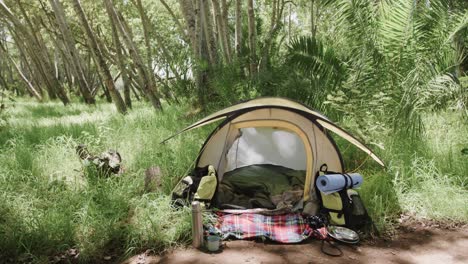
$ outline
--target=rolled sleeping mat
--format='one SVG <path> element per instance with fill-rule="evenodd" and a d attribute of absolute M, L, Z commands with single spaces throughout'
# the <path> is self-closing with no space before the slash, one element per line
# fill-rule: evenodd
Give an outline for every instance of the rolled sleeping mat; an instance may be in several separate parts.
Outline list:
<path fill-rule="evenodd" d="M 363 183 L 363 178 L 361 174 L 355 173 L 348 174 L 328 174 L 322 175 L 317 178 L 316 183 L 318 188 L 322 193 L 327 194 L 333 193 L 345 189 L 350 189 L 359 187 Z"/>

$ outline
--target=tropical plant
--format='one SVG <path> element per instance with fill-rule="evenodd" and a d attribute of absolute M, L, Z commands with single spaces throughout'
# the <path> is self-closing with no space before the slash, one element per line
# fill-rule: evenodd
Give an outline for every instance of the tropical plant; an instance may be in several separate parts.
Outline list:
<path fill-rule="evenodd" d="M 337 87 L 341 86 L 342 81 L 346 79 L 346 68 L 342 60 L 331 46 L 327 46 L 322 42 L 315 38 L 302 36 L 291 40 L 287 47 L 286 64 L 288 68 L 297 69 L 301 77 L 307 79 L 308 85 L 302 85 L 299 90 L 304 91 L 299 93 L 301 100 L 307 104 L 316 106 L 316 108 L 321 109 L 320 104 L 328 93 L 334 91 Z"/>

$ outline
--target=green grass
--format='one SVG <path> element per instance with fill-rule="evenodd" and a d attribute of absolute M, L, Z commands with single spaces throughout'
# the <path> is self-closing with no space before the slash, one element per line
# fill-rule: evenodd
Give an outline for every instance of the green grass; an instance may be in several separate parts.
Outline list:
<path fill-rule="evenodd" d="M 137 103 L 127 116 L 118 115 L 112 105 L 99 103 L 95 108 L 77 104 L 65 107 L 58 103 L 39 104 L 27 101 L 19 101 L 15 106 L 7 105 L 8 120 L 0 128 L 0 238 L 0 260 L 47 262 L 49 257 L 73 247 L 79 248 L 81 262 L 95 262 L 107 255 L 122 257 L 150 248 L 158 253 L 176 245 L 189 243 L 190 239 L 190 210 L 175 211 L 170 208 L 168 195 L 179 177 L 183 175 L 195 158 L 204 140 L 213 126 L 196 130 L 174 138 L 164 145 L 158 144 L 162 140 L 196 119 L 184 117 L 189 109 L 181 106 L 166 106 L 164 112 L 156 112 L 146 105 Z M 410 212 L 418 216 L 436 219 L 468 221 L 467 156 L 460 153 L 461 149 L 467 147 L 468 123 L 454 111 L 427 115 L 424 119 L 426 131 L 422 139 L 410 140 L 389 135 L 374 135 L 377 143 L 385 147 L 380 153 L 388 166 L 384 171 L 369 160 L 361 171 L 366 180 L 360 192 L 370 213 L 379 227 L 389 229 L 401 212 Z M 122 155 L 125 172 L 118 177 L 100 178 L 91 170 L 84 171 L 75 151 L 77 144 L 87 144 L 91 152 L 96 154 L 109 149 L 117 149 Z M 156 165 L 162 168 L 164 175 L 161 191 L 152 193 L 144 193 L 144 169 Z M 345 152 L 346 164 L 350 170 L 358 166 L 366 157 L 352 147 Z M 346 148 L 346 143 L 338 142 L 342 149 Z"/>
<path fill-rule="evenodd" d="M 447 111 L 438 113 L 427 113 L 423 119 L 425 130 L 422 136 L 417 138 L 389 133 L 370 133 L 372 139 L 385 149 L 374 148 L 385 161 L 387 166 L 383 171 L 371 161 L 367 161 L 360 171 L 364 176 L 366 180 L 362 188 L 361 193 L 373 219 L 381 230 L 391 230 L 396 218 L 402 213 L 408 213 L 422 219 L 427 218 L 435 220 L 468 222 L 468 159 L 468 155 L 462 154 L 462 149 L 468 147 L 468 123 L 466 117 L 460 112 Z M 352 150 L 346 156 L 344 160 L 348 160 L 348 169 L 352 170 L 365 159 L 365 154 Z"/>
<path fill-rule="evenodd" d="M 8 105 L 9 117 L 7 124 L 0 128 L 1 149 L 0 154 L 0 234 L 0 259 L 16 261 L 32 258 L 34 262 L 47 262 L 48 256 L 52 256 L 72 247 L 80 248 L 80 260 L 85 262 L 98 260 L 107 254 L 123 256 L 148 248 L 161 251 L 177 243 L 183 243 L 189 239 L 190 231 L 189 212 L 169 210 L 168 194 L 175 183 L 193 161 L 208 131 L 203 129 L 172 140 L 163 146 L 158 142 L 194 120 L 185 118 L 185 108 L 168 106 L 163 113 L 158 113 L 146 106 L 136 104 L 133 111 L 125 116 L 118 115 L 112 105 L 100 104 L 93 108 L 75 104 L 68 108 L 56 103 L 37 104 L 32 102 L 22 101 L 13 106 Z M 125 173 L 120 176 L 106 179 L 97 178 L 93 172 L 84 171 L 74 149 L 81 143 L 88 145 L 91 152 L 97 154 L 108 149 L 117 149 L 123 157 Z M 158 165 L 164 171 L 163 188 L 159 192 L 148 194 L 143 191 L 145 168 Z"/>

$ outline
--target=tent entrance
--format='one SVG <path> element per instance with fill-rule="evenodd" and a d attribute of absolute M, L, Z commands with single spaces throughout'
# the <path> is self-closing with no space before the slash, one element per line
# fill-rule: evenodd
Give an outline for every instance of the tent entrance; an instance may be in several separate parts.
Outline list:
<path fill-rule="evenodd" d="M 305 132 L 300 128 L 294 124 L 281 120 L 254 120 L 231 123 L 231 129 L 232 133 L 236 133 L 236 137 L 226 152 L 226 163 L 224 172 L 228 172 L 243 167 L 254 165 L 268 164 L 280 166 L 295 170 L 301 170 L 306 171 L 304 187 L 304 201 L 309 199 L 312 176 L 313 156 L 310 142 Z"/>

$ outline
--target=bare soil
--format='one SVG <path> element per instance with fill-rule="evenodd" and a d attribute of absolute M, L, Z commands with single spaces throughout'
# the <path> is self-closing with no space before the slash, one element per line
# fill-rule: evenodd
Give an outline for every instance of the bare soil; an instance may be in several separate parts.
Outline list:
<path fill-rule="evenodd" d="M 250 264 L 259 263 L 338 263 L 342 264 L 365 263 L 394 263 L 398 264 L 419 263 L 468 263 L 468 226 L 461 226 L 449 229 L 432 225 L 411 223 L 410 225 L 402 225 L 396 232 L 391 240 L 381 239 L 368 240 L 353 246 L 339 244 L 343 252 L 341 257 L 328 256 L 321 252 L 321 241 L 312 240 L 299 244 L 283 244 L 265 243 L 253 241 L 241 241 L 237 240 L 224 242 L 222 251 L 216 254 L 204 252 L 193 248 L 177 249 L 162 256 L 153 256 L 144 253 L 133 257 L 124 262 L 124 264 L 183 263 L 246 263 Z"/>

